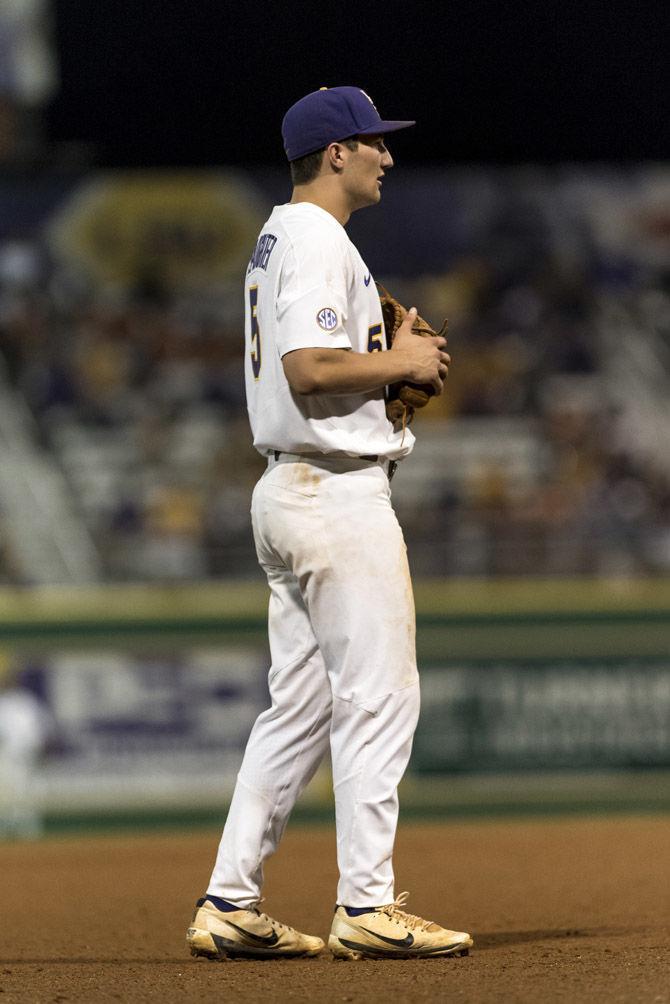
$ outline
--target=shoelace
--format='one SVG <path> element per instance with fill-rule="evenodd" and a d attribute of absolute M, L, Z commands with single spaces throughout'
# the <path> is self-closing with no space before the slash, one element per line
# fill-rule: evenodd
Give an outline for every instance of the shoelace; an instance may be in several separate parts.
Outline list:
<path fill-rule="evenodd" d="M 396 898 L 394 902 L 380 908 L 380 912 L 385 912 L 390 919 L 411 929 L 427 930 L 432 921 L 408 913 L 403 909 L 410 895 L 408 891 L 404 891 Z"/>
<path fill-rule="evenodd" d="M 264 898 L 261 898 L 250 908 L 261 918 L 267 922 L 273 930 L 278 929 L 281 931 L 285 931 L 295 933 L 295 929 L 276 920 L 258 909 L 259 905 L 264 902 Z"/>

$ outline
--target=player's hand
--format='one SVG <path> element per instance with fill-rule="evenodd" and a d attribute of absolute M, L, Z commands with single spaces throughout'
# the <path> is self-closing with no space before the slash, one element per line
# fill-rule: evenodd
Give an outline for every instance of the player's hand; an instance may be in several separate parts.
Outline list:
<path fill-rule="evenodd" d="M 431 385 L 436 395 L 441 394 L 452 358 L 444 350 L 447 343 L 443 336 L 421 336 L 413 333 L 412 328 L 417 316 L 417 309 L 412 307 L 396 332 L 391 351 L 401 352 L 406 356 L 407 371 L 404 378 L 418 384 Z"/>

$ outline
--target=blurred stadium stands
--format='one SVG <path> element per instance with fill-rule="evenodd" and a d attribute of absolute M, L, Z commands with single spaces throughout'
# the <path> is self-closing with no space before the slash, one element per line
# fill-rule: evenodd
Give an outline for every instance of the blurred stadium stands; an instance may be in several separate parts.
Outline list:
<path fill-rule="evenodd" d="M 380 280 L 435 321 L 449 316 L 453 365 L 444 397 L 414 421 L 419 446 L 393 484 L 416 575 L 660 575 L 670 570 L 670 171 L 659 167 L 581 169 L 577 167 L 394 172 L 385 206 L 353 219 L 351 233 Z M 242 325 L 239 274 L 268 206 L 287 197 L 284 172 L 241 176 L 225 172 L 64 176 L 0 177 L 0 450 L 0 577 L 10 583 L 154 580 L 162 582 L 257 575 L 248 517 L 249 490 L 263 465 L 250 446 L 243 394 Z"/>

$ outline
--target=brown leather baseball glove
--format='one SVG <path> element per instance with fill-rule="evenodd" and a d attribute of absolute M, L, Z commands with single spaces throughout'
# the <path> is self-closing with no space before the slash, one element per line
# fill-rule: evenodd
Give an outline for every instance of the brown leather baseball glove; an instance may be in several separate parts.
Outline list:
<path fill-rule="evenodd" d="M 420 385 L 410 382 L 401 382 L 388 387 L 386 401 L 386 415 L 392 423 L 402 420 L 404 424 L 411 420 L 415 410 L 425 407 L 435 392 L 431 385 Z M 379 282 L 378 287 L 386 336 L 387 348 L 391 348 L 397 331 L 407 314 L 406 308 L 395 299 Z M 446 336 L 447 320 L 445 319 L 439 331 L 435 331 L 426 320 L 418 315 L 412 327 L 413 333 L 422 337 L 435 336 Z"/>

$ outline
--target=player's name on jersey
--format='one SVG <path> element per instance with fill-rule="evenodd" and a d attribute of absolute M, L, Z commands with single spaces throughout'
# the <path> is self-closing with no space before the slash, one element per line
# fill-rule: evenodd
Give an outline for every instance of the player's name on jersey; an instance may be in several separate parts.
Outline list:
<path fill-rule="evenodd" d="M 248 265 L 247 274 L 258 267 L 267 270 L 268 261 L 277 241 L 277 237 L 268 233 L 264 233 L 259 237 Z"/>

